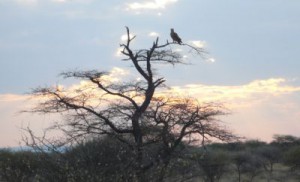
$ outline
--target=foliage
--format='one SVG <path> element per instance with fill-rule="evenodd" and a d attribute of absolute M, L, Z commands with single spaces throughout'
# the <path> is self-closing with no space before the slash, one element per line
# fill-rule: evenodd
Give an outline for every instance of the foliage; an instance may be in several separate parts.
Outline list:
<path fill-rule="evenodd" d="M 264 167 L 264 169 L 270 173 L 274 172 L 273 171 L 273 167 L 275 163 L 278 163 L 281 157 L 281 153 L 279 149 L 279 148 L 270 145 L 266 145 L 259 148 L 254 152 L 256 152 L 258 156 L 260 156 L 262 164 Z"/>
<path fill-rule="evenodd" d="M 285 152 L 284 156 L 284 160 L 285 164 L 289 166 L 291 169 L 293 171 L 297 169 L 300 169 L 300 146 L 295 146 L 293 147 L 287 151 Z"/>
<path fill-rule="evenodd" d="M 38 169 L 38 164 L 36 160 L 35 159 L 35 154 L 33 153 L 24 151 L 20 152 L 12 152 L 8 150 L 1 150 L 0 153 L 0 157 L 1 161 L 0 162 L 1 178 L 9 182 L 28 181 L 32 178 L 33 178 L 36 173 Z"/>
<path fill-rule="evenodd" d="M 202 154 L 202 152 L 197 158 L 198 165 L 199 165 L 203 172 L 204 177 L 205 181 L 210 182 L 212 182 L 219 181 L 222 175 L 226 172 L 229 162 L 229 156 L 226 152 L 222 151 L 208 151 Z"/>
<path fill-rule="evenodd" d="M 106 137 L 95 138 L 70 146 L 59 152 L 55 151 L 42 152 L 38 151 L 18 151 L 0 150 L 0 180 L 9 182 L 30 181 L 36 182 L 41 181 L 49 182 L 54 181 L 80 182 L 129 181 L 135 181 L 135 169 L 134 167 L 135 151 L 127 145 L 116 138 Z M 274 163 L 272 175 L 264 169 L 264 163 L 266 162 L 265 153 L 269 155 L 274 143 L 261 145 L 253 148 L 246 147 L 250 144 L 247 142 L 239 142 L 238 146 L 239 150 L 232 150 L 232 143 L 213 143 L 204 147 L 197 147 L 184 142 L 179 145 L 173 153 L 168 165 L 164 170 L 164 179 L 161 181 L 199 181 L 203 180 L 208 181 L 276 181 L 281 180 L 294 182 L 299 180 L 298 176 L 299 170 L 300 149 L 298 143 L 290 144 L 291 148 L 287 151 L 278 147 L 280 153 L 278 162 Z M 161 163 L 155 163 L 157 164 L 143 174 L 145 181 L 158 181 L 162 170 L 165 166 Z M 148 154 L 160 147 L 160 143 L 146 149 Z"/>

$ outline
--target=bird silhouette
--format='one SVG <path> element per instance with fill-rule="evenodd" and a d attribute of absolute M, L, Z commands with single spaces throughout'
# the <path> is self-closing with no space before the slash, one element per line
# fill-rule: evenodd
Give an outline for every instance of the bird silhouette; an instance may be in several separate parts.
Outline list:
<path fill-rule="evenodd" d="M 175 32 L 173 28 L 171 28 L 171 32 L 170 35 L 173 41 L 174 42 L 178 42 L 176 43 L 181 44 L 182 42 L 181 38 L 180 38 L 176 32 Z"/>

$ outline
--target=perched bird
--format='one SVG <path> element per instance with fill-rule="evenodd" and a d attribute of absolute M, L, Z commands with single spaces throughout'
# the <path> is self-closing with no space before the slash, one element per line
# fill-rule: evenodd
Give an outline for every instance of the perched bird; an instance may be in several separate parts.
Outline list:
<path fill-rule="evenodd" d="M 173 41 L 174 42 L 178 42 L 176 43 L 181 44 L 182 42 L 181 38 L 180 38 L 176 32 L 175 33 L 173 28 L 171 28 L 171 32 L 170 35 Z"/>

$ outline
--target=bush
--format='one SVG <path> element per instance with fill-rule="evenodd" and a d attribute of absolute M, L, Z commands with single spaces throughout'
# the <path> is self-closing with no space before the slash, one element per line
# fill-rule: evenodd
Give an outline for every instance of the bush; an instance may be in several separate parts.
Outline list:
<path fill-rule="evenodd" d="M 286 152 L 285 151 L 284 158 L 284 163 L 290 167 L 292 171 L 293 171 L 300 168 L 300 146 L 296 146 L 298 147 L 294 147 L 290 149 Z"/>

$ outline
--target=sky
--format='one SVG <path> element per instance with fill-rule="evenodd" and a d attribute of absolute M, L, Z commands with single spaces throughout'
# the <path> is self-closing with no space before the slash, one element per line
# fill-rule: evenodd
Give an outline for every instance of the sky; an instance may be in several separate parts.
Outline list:
<path fill-rule="evenodd" d="M 28 100 L 31 89 L 41 86 L 63 85 L 68 87 L 80 84 L 80 82 L 72 80 L 66 81 L 57 75 L 63 71 L 96 69 L 122 73 L 115 76 L 134 71 L 128 62 L 121 61 L 122 57 L 119 52 L 119 45 L 123 41 L 126 31 L 125 26 L 129 27 L 132 34 L 137 36 L 133 44 L 134 48 L 149 48 L 157 36 L 162 44 L 169 40 L 170 28 L 174 28 L 184 42 L 197 46 L 201 46 L 209 52 L 206 59 L 190 54 L 181 47 L 173 44 L 172 48 L 182 52 L 184 59 L 190 64 L 173 66 L 158 66 L 158 74 L 166 78 L 167 84 L 174 92 L 196 98 L 205 102 L 220 102 L 230 109 L 230 114 L 221 118 L 227 127 L 235 133 L 248 138 L 270 141 L 274 134 L 284 134 L 300 136 L 300 30 L 300 1 L 290 0 L 254 0 L 250 1 L 230 0 L 114 0 L 107 1 L 92 0 L 0 0 L 0 147 L 6 147 L 22 145 L 21 140 L 22 133 L 20 128 L 29 126 L 37 131 L 47 127 L 57 117 L 19 113 L 32 105 L 32 101 Z"/>

